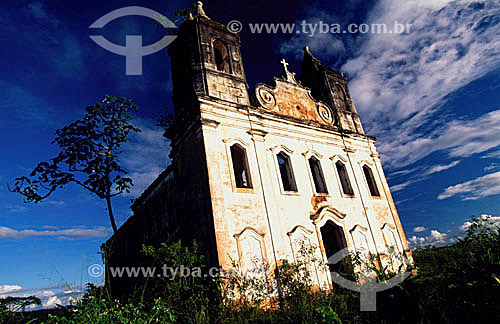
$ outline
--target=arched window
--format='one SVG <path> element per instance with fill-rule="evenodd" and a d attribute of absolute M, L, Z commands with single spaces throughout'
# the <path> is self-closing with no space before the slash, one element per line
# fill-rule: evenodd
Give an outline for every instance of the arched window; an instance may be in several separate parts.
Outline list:
<path fill-rule="evenodd" d="M 348 98 L 344 89 L 340 84 L 336 83 L 334 87 L 334 94 L 333 92 L 334 101 L 338 109 L 344 110 L 351 111 Z"/>
<path fill-rule="evenodd" d="M 294 176 L 290 158 L 286 153 L 280 152 L 277 156 L 277 160 L 278 162 L 280 174 L 284 191 L 297 191 L 297 188 Z"/>
<path fill-rule="evenodd" d="M 341 161 L 337 161 L 335 165 L 336 165 L 337 172 L 340 180 L 343 192 L 346 195 L 354 195 L 354 191 L 353 191 L 345 165 Z"/>
<path fill-rule="evenodd" d="M 319 160 L 313 156 L 308 160 L 315 188 L 316 193 L 328 193 L 321 166 Z"/>
<path fill-rule="evenodd" d="M 216 39 L 213 43 L 213 44 L 215 63 L 217 70 L 222 72 L 231 73 L 230 67 L 229 56 L 228 50 L 226 45 L 220 40 Z"/>
<path fill-rule="evenodd" d="M 374 196 L 379 197 L 380 195 L 375 179 L 372 172 L 371 168 L 366 165 L 363 166 L 363 171 L 366 179 L 369 190 L 371 195 Z"/>
<path fill-rule="evenodd" d="M 242 146 L 238 144 L 233 144 L 230 149 L 233 168 L 234 175 L 235 179 L 236 187 L 241 188 L 252 188 L 252 185 L 250 176 L 246 151 Z"/>

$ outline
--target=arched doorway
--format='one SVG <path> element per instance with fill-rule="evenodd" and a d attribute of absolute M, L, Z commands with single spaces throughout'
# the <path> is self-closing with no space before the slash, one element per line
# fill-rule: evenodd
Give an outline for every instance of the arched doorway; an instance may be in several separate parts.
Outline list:
<path fill-rule="evenodd" d="M 324 249 L 325 249 L 326 258 L 328 259 L 336 253 L 343 249 L 343 248 L 347 247 L 343 229 L 332 221 L 328 220 L 320 229 L 322 237 Z"/>
<path fill-rule="evenodd" d="M 343 228 L 332 221 L 328 220 L 320 229 L 322 240 L 326 258 L 328 261 L 334 255 L 338 252 L 347 247 L 347 244 Z M 346 258 L 335 264 L 331 264 L 328 262 L 330 273 L 334 272 L 346 274 L 352 274 L 352 266 L 348 259 Z"/>

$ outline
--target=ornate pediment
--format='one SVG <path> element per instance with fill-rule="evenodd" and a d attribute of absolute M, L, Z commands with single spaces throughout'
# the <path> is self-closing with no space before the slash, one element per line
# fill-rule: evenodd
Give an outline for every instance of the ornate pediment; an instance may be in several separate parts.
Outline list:
<path fill-rule="evenodd" d="M 289 72 L 286 68 L 287 62 L 282 62 L 285 66 L 285 73 L 280 77 L 275 77 L 273 80 L 274 86 L 261 83 L 256 86 L 253 96 L 254 98 L 254 105 L 264 110 L 308 122 L 315 122 L 326 125 L 331 126 L 335 125 L 335 116 L 331 108 L 323 102 L 316 101 L 312 96 L 309 88 L 302 86 L 295 78 L 295 73 Z"/>

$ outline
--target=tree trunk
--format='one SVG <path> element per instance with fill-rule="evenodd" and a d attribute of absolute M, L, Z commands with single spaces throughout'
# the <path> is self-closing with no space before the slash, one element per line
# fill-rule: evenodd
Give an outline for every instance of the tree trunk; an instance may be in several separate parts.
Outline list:
<path fill-rule="evenodd" d="M 111 202 L 111 198 L 108 194 L 108 196 L 106 196 L 107 207 L 110 220 L 114 234 L 116 234 L 118 230 L 116 225 L 113 213 Z"/>

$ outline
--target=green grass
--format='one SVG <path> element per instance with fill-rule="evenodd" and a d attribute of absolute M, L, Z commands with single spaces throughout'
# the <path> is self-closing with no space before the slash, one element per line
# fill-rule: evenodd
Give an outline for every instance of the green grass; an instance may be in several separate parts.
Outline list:
<path fill-rule="evenodd" d="M 473 218 L 473 225 L 469 228 L 466 238 L 450 246 L 438 248 L 430 247 L 414 251 L 413 256 L 417 273 L 394 288 L 377 293 L 377 312 L 359 312 L 359 294 L 335 285 L 333 292 L 313 292 L 312 283 L 304 273 L 307 264 L 315 261 L 307 258 L 311 254 L 306 248 L 304 262 L 294 263 L 282 262 L 279 273 L 283 298 L 270 297 L 268 284 L 257 278 L 248 278 L 236 272 L 224 281 L 219 278 L 179 278 L 172 280 L 152 278 L 131 290 L 128 294 L 113 297 L 108 287 L 89 286 L 87 294 L 73 306 L 36 313 L 25 312 L 12 313 L 0 307 L 0 323 L 27 323 L 64 324 L 83 323 L 102 324 L 171 323 L 194 324 L 201 323 L 288 324 L 342 323 L 347 324 L 394 323 L 500 323 L 500 236 L 498 227 L 494 227 L 484 219 Z M 154 266 L 165 264 L 204 268 L 204 259 L 199 253 L 196 245 L 187 247 L 179 241 L 154 247 L 143 247 L 147 265 Z M 377 269 L 377 276 L 381 281 L 393 275 L 388 268 Z M 365 266 L 372 269 L 374 264 L 372 259 Z M 352 262 L 362 262 L 354 257 Z"/>

